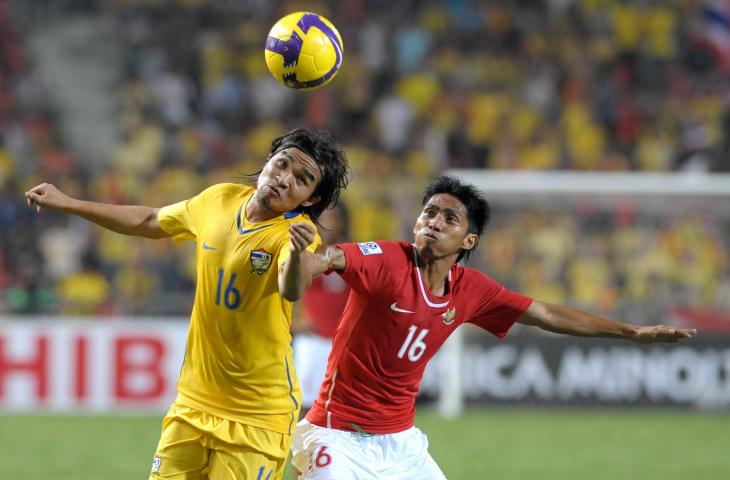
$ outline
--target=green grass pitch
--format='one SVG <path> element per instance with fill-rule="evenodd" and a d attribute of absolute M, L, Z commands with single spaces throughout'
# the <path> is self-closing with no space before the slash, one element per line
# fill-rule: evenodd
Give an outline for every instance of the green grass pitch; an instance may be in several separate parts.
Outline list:
<path fill-rule="evenodd" d="M 432 454 L 449 479 L 592 480 L 610 479 L 665 480 L 730 479 L 730 415 L 708 415 L 687 413 L 609 412 L 498 410 L 470 411 L 457 420 L 447 421 L 424 409 L 417 417 L 417 424 L 429 436 Z M 111 480 L 146 479 L 159 433 L 161 417 L 143 416 L 51 416 L 2 414 L 0 418 L 0 479 L 29 480 Z"/>

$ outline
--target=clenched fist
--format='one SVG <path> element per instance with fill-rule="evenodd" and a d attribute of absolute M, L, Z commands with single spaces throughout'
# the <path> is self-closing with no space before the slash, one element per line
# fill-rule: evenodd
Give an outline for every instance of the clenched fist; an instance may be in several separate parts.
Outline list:
<path fill-rule="evenodd" d="M 38 214 L 45 208 L 49 208 L 55 210 L 63 211 L 71 207 L 72 199 L 66 195 L 53 185 L 48 183 L 42 183 L 32 188 L 25 193 L 26 200 L 29 207 L 35 207 Z"/>

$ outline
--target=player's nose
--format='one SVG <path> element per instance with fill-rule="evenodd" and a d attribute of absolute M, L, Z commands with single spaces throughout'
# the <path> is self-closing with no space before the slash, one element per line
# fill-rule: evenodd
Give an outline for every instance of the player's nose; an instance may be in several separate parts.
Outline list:
<path fill-rule="evenodd" d="M 277 182 L 282 189 L 287 189 L 291 186 L 291 182 L 293 179 L 293 174 L 289 171 L 283 171 L 278 174 Z"/>
<path fill-rule="evenodd" d="M 443 228 L 444 223 L 441 215 L 436 215 L 436 216 L 430 219 L 428 225 L 432 230 L 440 232 Z"/>

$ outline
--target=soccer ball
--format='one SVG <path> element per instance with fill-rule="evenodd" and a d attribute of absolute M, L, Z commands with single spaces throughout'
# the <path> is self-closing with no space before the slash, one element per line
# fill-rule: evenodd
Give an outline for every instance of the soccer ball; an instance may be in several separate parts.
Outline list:
<path fill-rule="evenodd" d="M 331 22 L 321 15 L 309 12 L 297 12 L 285 16 L 276 22 L 269 32 L 265 48 L 265 58 L 268 69 L 275 78 L 286 86 L 294 89 L 305 90 L 318 88 L 330 82 L 339 70 L 343 57 L 343 44 L 340 34 Z"/>

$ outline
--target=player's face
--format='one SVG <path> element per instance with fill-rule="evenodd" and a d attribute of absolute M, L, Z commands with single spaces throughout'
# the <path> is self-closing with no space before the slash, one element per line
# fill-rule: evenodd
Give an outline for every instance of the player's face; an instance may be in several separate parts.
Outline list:
<path fill-rule="evenodd" d="M 319 197 L 311 197 L 321 179 L 321 172 L 319 167 L 311 157 L 298 149 L 291 147 L 278 152 L 269 159 L 258 178 L 256 196 L 259 203 L 266 209 L 282 213 L 311 205 L 319 201 Z"/>
<path fill-rule="evenodd" d="M 474 247 L 478 239 L 477 235 L 469 232 L 469 226 L 467 210 L 463 203 L 453 196 L 445 193 L 433 195 L 426 203 L 414 226 L 415 241 L 416 247 L 420 254 L 427 257 L 440 258 L 458 254 L 461 249 L 470 249 Z"/>

